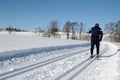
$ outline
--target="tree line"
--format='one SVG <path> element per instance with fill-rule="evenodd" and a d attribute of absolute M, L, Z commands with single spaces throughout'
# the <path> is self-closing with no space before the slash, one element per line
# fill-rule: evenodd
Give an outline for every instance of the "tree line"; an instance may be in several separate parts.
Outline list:
<path fill-rule="evenodd" d="M 40 27 L 36 28 L 35 31 L 36 32 L 40 33 L 44 33 L 43 36 L 51 37 L 50 36 L 56 37 L 60 36 L 59 33 L 60 32 L 64 32 L 66 35 L 68 40 L 69 39 L 71 38 L 72 39 L 81 39 L 81 35 L 84 30 L 85 25 L 81 22 L 81 23 L 76 22 L 72 22 L 68 21 L 63 25 L 63 29 L 61 31 L 60 26 L 58 21 L 51 21 L 49 25 L 46 30 L 42 30 L 42 28 Z"/>
<path fill-rule="evenodd" d="M 120 42 L 120 20 L 116 22 L 111 22 L 105 25 L 105 30 L 110 34 L 109 37 L 112 41 L 115 41 Z"/>
<path fill-rule="evenodd" d="M 42 27 L 40 27 L 40 26 L 35 29 L 35 32 L 41 34 L 42 32 L 42 36 L 45 37 L 52 37 L 50 36 L 56 37 L 60 37 L 60 36 L 59 32 L 63 32 L 65 33 L 67 37 L 65 38 L 70 39 L 80 39 L 80 41 L 83 37 L 83 34 L 81 33 L 85 32 L 85 24 L 83 22 L 69 21 L 65 22 L 62 29 L 60 29 L 60 25 L 58 21 L 56 19 L 55 21 L 51 21 L 46 29 L 42 29 Z M 109 32 L 109 37 L 107 38 L 111 38 L 111 40 L 115 41 L 119 41 L 120 43 L 120 19 L 119 21 L 113 22 L 111 22 L 105 25 L 104 29 L 108 34 Z M 0 31 L 5 30 L 9 32 L 9 34 L 14 31 L 17 32 L 26 31 L 24 30 L 20 30 L 22 29 L 15 28 L 11 26 L 7 26 L 9 27 L 4 28 L 6 29 L 0 28 Z M 84 35 L 84 37 L 87 41 L 88 36 L 86 35 Z"/>
<path fill-rule="evenodd" d="M 82 22 L 78 22 L 72 21 L 74 22 L 68 21 L 64 23 L 66 24 L 63 25 L 63 29 L 60 31 L 64 31 L 62 32 L 66 33 L 67 39 L 71 39 L 69 38 L 74 39 L 80 39 L 80 41 L 83 37 L 83 35 L 84 35 L 84 39 L 87 40 L 88 40 L 88 37 L 90 36 L 86 35 L 82 34 L 84 31 L 87 35 L 87 32 L 85 32 L 85 24 Z M 111 22 L 105 25 L 104 28 L 105 32 L 109 34 L 108 38 L 109 38 L 113 39 L 110 41 L 119 41 L 120 43 L 120 19 L 119 21 L 113 22 Z M 59 25 L 58 21 L 53 21 L 51 22 L 50 23 L 50 24 L 47 30 L 48 31 L 42 30 L 39 26 L 38 31 L 41 32 L 45 32 L 44 36 L 47 35 L 48 35 L 49 38 L 52 34 L 55 38 L 57 34 L 58 35 L 59 30 L 60 32 Z"/>
<path fill-rule="evenodd" d="M 5 30 L 3 31 L 14 32 L 21 32 L 26 30 L 20 30 L 22 29 L 11 27 L 13 26 L 9 26 L 5 28 L 0 28 L 0 32 L 1 31 Z"/>

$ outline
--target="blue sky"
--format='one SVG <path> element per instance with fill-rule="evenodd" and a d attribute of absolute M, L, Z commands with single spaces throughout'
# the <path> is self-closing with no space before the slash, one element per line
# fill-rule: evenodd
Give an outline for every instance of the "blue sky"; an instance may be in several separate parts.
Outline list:
<path fill-rule="evenodd" d="M 104 27 L 107 23 L 111 22 L 115 22 L 119 20 L 120 20 L 120 0 L 0 0 L 0 27 L 4 27 L 11 26 L 18 28 L 27 30 L 31 30 L 36 28 L 40 25 L 43 29 L 47 27 L 51 21 L 57 20 L 62 28 L 62 26 L 63 26 L 66 21 L 71 21 L 83 22 L 85 25 L 87 31 L 90 27 L 94 26 L 95 23 L 99 23 L 102 28 L 104 29 Z"/>

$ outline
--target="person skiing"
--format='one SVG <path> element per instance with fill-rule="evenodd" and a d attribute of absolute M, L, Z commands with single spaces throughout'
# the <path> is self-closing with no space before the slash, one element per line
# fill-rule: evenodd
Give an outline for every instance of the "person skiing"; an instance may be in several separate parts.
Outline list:
<path fill-rule="evenodd" d="M 94 27 L 91 28 L 91 30 L 89 30 L 89 33 L 91 33 L 91 47 L 90 51 L 91 55 L 91 58 L 93 58 L 93 55 L 94 45 L 96 45 L 97 57 L 99 57 L 99 50 L 100 46 L 99 48 L 100 44 L 100 40 L 101 41 L 103 37 L 103 33 L 101 28 L 100 28 L 98 23 L 96 23 Z"/>

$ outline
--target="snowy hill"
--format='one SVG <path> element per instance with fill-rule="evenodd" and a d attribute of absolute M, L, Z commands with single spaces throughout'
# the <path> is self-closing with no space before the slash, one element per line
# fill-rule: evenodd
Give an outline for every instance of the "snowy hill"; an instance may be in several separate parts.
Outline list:
<path fill-rule="evenodd" d="M 90 48 L 90 43 L 89 41 L 71 40 L 64 39 L 50 38 L 44 38 L 36 35 L 36 34 L 29 32 L 13 33 L 9 35 L 8 33 L 4 32 L 0 32 L 0 80 L 120 80 L 120 68 L 119 70 L 120 64 L 119 65 L 120 58 L 120 48 L 119 43 L 115 43 L 101 42 L 101 46 L 100 53 L 101 57 L 98 61 L 95 57 L 91 59 L 89 50 Z M 94 49 L 94 56 L 96 52 Z"/>

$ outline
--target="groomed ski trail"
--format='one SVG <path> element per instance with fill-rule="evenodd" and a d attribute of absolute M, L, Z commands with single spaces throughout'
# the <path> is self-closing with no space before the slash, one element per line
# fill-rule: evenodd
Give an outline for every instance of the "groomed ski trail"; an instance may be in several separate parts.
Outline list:
<path fill-rule="evenodd" d="M 17 76 L 18 76 L 29 71 L 31 71 L 38 68 L 49 65 L 49 64 L 53 64 L 61 60 L 63 60 L 67 58 L 73 57 L 73 56 L 81 54 L 85 54 L 88 53 L 89 49 L 88 47 L 87 49 L 83 50 L 77 50 L 70 52 L 68 52 L 64 55 L 58 56 L 51 59 L 46 60 L 38 63 L 27 66 L 13 71 L 6 73 L 0 75 L 0 80 L 12 80 L 12 77 Z M 91 60 L 90 55 L 86 55 L 83 60 L 78 63 L 78 64 L 74 66 L 70 69 L 65 72 L 63 72 L 52 79 L 53 80 L 73 80 L 78 77 L 78 75 L 82 77 L 82 74 L 85 70 L 87 68 L 92 67 L 90 66 L 94 67 L 93 64 L 96 65 L 96 58 L 92 58 Z M 106 53 L 108 51 L 109 47 L 108 46 L 110 45 L 105 44 L 101 47 L 103 47 L 100 51 L 100 55 L 102 55 Z"/>
<path fill-rule="evenodd" d="M 40 62 L 39 62 L 35 64 L 34 64 L 24 67 L 17 69 L 16 69 L 13 71 L 8 72 L 1 74 L 0 75 L 0 80 L 4 80 L 8 79 L 17 75 L 19 75 L 28 71 L 33 70 L 37 68 L 39 68 L 50 64 L 58 61 L 63 59 L 76 55 L 84 53 L 82 52 L 86 52 L 90 49 L 89 48 L 87 45 L 88 48 L 83 50 L 77 50 L 69 52 L 66 53 L 66 54 L 59 56 L 58 56 L 54 58 L 50 59 Z"/>
<path fill-rule="evenodd" d="M 96 64 L 95 60 L 97 59 L 95 55 L 94 56 L 93 58 L 90 58 L 90 56 L 88 56 L 81 62 L 77 65 L 75 66 L 71 69 L 57 77 L 55 80 L 74 80 L 74 78 L 76 78 L 79 74 L 80 76 L 79 77 L 83 77 L 82 72 L 84 72 L 84 70 L 90 66 L 91 64 L 93 68 L 94 67 Z M 107 46 L 106 44 L 104 49 L 100 51 L 100 55 L 106 54 L 105 53 L 108 49 L 108 44 Z M 94 63 L 94 66 L 93 65 Z M 79 78 L 79 79 L 80 79 L 81 78 Z M 82 79 L 83 79 L 84 78 L 82 78 Z"/>

